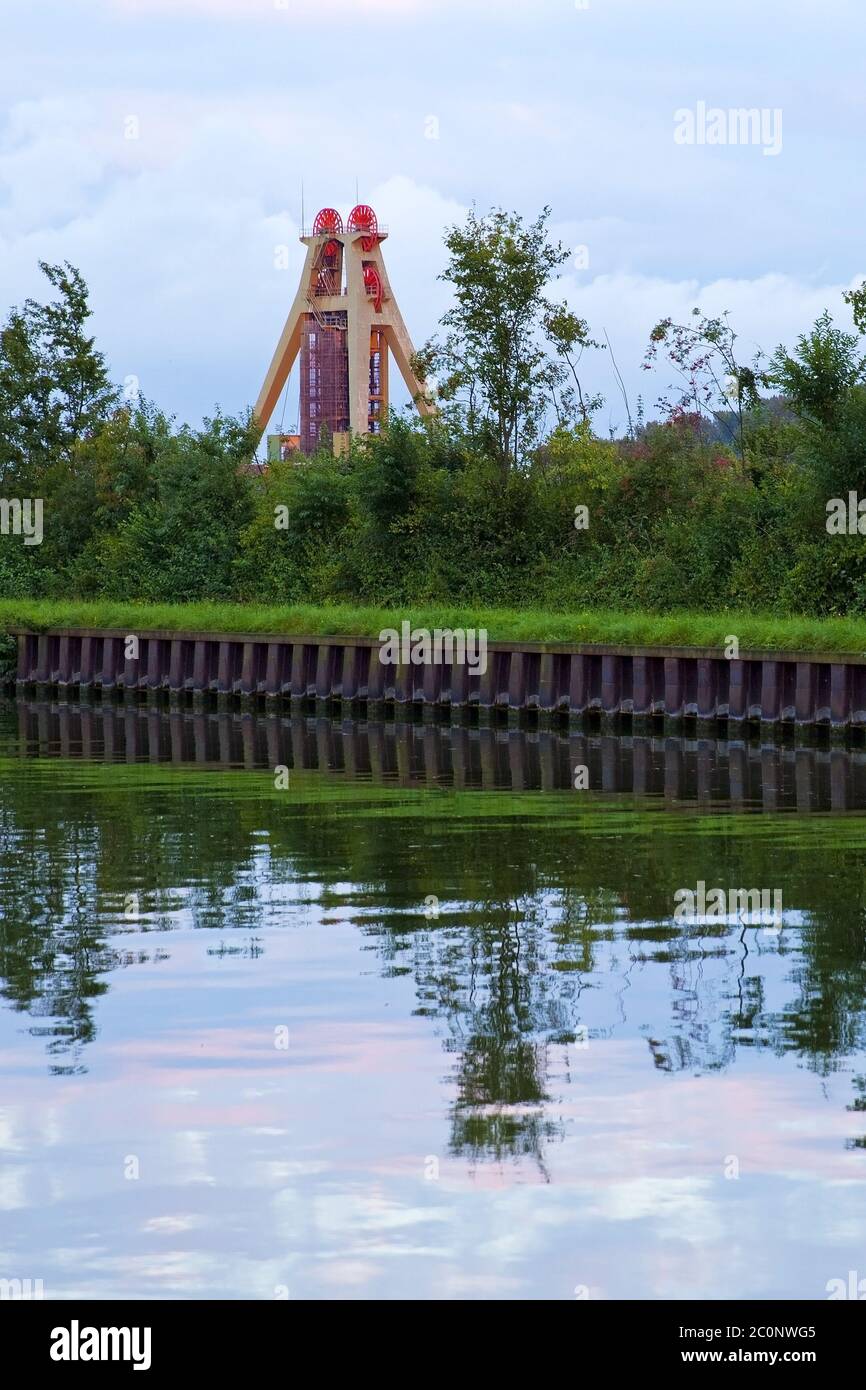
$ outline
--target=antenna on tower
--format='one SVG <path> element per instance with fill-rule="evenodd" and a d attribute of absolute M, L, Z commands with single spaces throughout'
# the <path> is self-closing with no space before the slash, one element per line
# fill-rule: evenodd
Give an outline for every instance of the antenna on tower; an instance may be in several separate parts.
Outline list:
<path fill-rule="evenodd" d="M 301 235 L 304 235 L 305 231 L 305 216 L 304 193 L 304 182 L 302 178 L 301 183 Z"/>

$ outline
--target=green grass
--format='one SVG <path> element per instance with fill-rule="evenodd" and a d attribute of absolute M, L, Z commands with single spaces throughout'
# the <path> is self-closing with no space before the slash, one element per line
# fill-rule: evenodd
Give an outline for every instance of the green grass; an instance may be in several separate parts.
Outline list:
<path fill-rule="evenodd" d="M 723 647 L 727 636 L 736 635 L 742 649 L 866 654 L 866 618 L 817 619 L 734 613 L 625 613 L 602 610 L 571 613 L 426 605 L 385 608 L 349 606 L 276 606 L 226 603 L 146 604 L 106 601 L 0 600 L 0 634 L 19 627 L 38 632 L 50 628 L 110 628 L 139 633 L 151 630 L 201 631 L 264 634 L 377 636 L 383 628 L 398 628 L 407 618 L 416 628 L 486 628 L 489 640 L 669 646 Z"/>

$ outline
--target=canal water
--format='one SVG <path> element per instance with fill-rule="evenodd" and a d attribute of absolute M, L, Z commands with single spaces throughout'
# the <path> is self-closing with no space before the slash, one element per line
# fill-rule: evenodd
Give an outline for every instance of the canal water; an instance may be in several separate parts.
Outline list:
<path fill-rule="evenodd" d="M 826 1298 L 834 1280 L 866 1279 L 866 751 L 353 720 L 22 701 L 0 705 L 0 1277 L 42 1280 L 46 1298 Z M 676 904 L 703 890 L 781 892 L 779 921 L 735 910 L 681 919 Z"/>

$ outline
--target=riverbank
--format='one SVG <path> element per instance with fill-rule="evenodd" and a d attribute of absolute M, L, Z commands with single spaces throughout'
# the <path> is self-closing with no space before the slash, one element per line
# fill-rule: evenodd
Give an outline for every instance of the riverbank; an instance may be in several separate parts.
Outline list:
<path fill-rule="evenodd" d="M 0 634 L 25 629 L 36 633 L 61 629 L 102 629 L 132 633 L 163 632 L 235 633 L 309 636 L 348 636 L 376 638 L 383 629 L 398 629 L 406 619 L 416 628 L 456 628 L 485 630 L 490 642 L 597 644 L 622 646 L 724 648 L 733 635 L 742 650 L 866 655 L 866 618 L 787 618 L 731 612 L 713 613 L 678 612 L 667 614 L 599 610 L 575 613 L 430 605 L 389 608 L 336 605 L 331 606 L 193 603 L 189 604 L 144 604 L 105 601 L 11 600 L 0 600 Z"/>
<path fill-rule="evenodd" d="M 727 722 L 730 733 L 750 724 L 829 725 L 839 732 L 866 729 L 866 641 L 854 625 L 839 624 L 832 647 L 826 627 L 739 623 L 732 614 L 677 627 L 672 620 L 603 622 L 604 614 L 583 623 L 575 616 L 550 629 L 544 615 L 429 610 L 412 611 L 335 609 L 155 608 L 92 606 L 84 610 L 42 605 L 37 616 L 49 626 L 35 633 L 27 611 L 15 613 L 19 635 L 2 637 L 4 680 L 25 689 L 174 696 L 220 700 L 340 703 L 343 707 L 421 705 L 429 710 L 506 712 L 511 716 L 530 711 L 551 717 L 686 721 Z M 814 644 L 809 651 L 768 645 L 780 638 Z M 383 629 L 400 630 L 407 641 L 383 640 Z M 531 638 L 499 635 L 520 624 Z M 839 650 L 839 642 L 859 635 L 861 646 Z M 181 625 L 154 627 L 162 618 Z M 711 639 L 698 647 L 695 636 Z M 654 640 L 634 641 L 639 633 Z"/>

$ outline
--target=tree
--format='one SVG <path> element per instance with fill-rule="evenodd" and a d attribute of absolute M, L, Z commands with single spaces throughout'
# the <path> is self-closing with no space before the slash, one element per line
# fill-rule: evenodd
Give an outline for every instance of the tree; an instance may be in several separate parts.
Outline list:
<path fill-rule="evenodd" d="M 79 272 L 68 263 L 53 266 L 40 261 L 41 269 L 58 297 L 45 305 L 28 298 L 21 309 L 13 308 L 0 332 L 0 478 L 5 484 L 40 478 L 44 468 L 62 460 L 71 466 L 76 445 L 96 432 L 115 410 L 119 392 L 110 382 L 104 358 L 84 329 L 91 314 L 87 288 Z"/>
<path fill-rule="evenodd" d="M 567 426 L 575 414 L 575 393 L 579 415 L 583 424 L 588 425 L 592 414 L 602 406 L 602 395 L 586 395 L 577 369 L 586 348 L 601 349 L 605 346 L 591 338 L 588 322 L 574 314 L 566 304 L 551 306 L 545 313 L 543 323 L 545 333 L 560 359 L 550 363 L 550 380 L 558 415 L 560 427 Z M 569 375 L 574 384 L 569 384 Z"/>
<path fill-rule="evenodd" d="M 95 538 L 95 549 L 86 557 L 90 573 L 99 578 L 99 592 L 110 597 L 172 602 L 207 598 L 225 600 L 235 596 L 234 570 L 242 533 L 253 519 L 253 482 L 244 465 L 253 453 L 256 438 L 250 421 L 216 415 L 196 431 L 185 426 L 176 433 L 170 432 L 169 423 L 158 415 L 150 422 L 153 456 L 148 472 L 146 494 L 134 502 L 117 528 Z"/>
<path fill-rule="evenodd" d="M 828 429 L 836 426 L 854 388 L 866 382 L 866 356 L 859 354 L 857 337 L 836 327 L 829 312 L 825 310 L 808 333 L 799 336 L 793 355 L 782 346 L 778 348 L 771 362 L 771 379 L 780 386 L 798 416 L 808 423 Z M 855 306 L 855 322 L 866 310 L 866 306 L 859 310 L 855 291 L 845 298 Z"/>
<path fill-rule="evenodd" d="M 427 375 L 436 375 L 440 399 L 460 402 L 473 446 L 488 450 L 497 461 L 504 476 L 521 461 L 537 438 L 553 386 L 563 378 L 546 350 L 551 320 L 571 351 L 591 343 L 582 320 L 557 320 L 554 307 L 545 297 L 545 289 L 570 253 L 559 243 L 548 238 L 549 207 L 527 227 L 519 215 L 495 209 L 480 219 L 472 210 L 464 226 L 452 226 L 445 239 L 450 261 L 440 278 L 453 286 L 455 303 L 441 321 L 448 334 L 442 343 L 432 339 L 419 355 L 419 368 Z"/>
<path fill-rule="evenodd" d="M 657 404 L 672 417 L 690 413 L 697 420 L 702 447 L 709 442 L 703 431 L 704 411 L 709 410 L 717 423 L 726 429 L 729 415 L 734 421 L 731 440 L 743 460 L 746 455 L 745 415 L 759 403 L 758 387 L 767 380 L 760 368 L 761 354 L 757 353 L 750 366 L 739 361 L 735 347 L 737 335 L 728 322 L 728 311 L 717 317 L 706 317 L 697 307 L 692 310 L 692 323 L 677 324 L 670 317 L 659 322 L 652 331 L 643 366 L 647 371 L 655 364 L 659 350 L 663 348 L 679 379 L 677 386 L 678 400 L 661 397 Z"/>
<path fill-rule="evenodd" d="M 866 280 L 854 290 L 843 292 L 843 300 L 851 308 L 856 328 L 862 334 L 866 334 Z"/>

